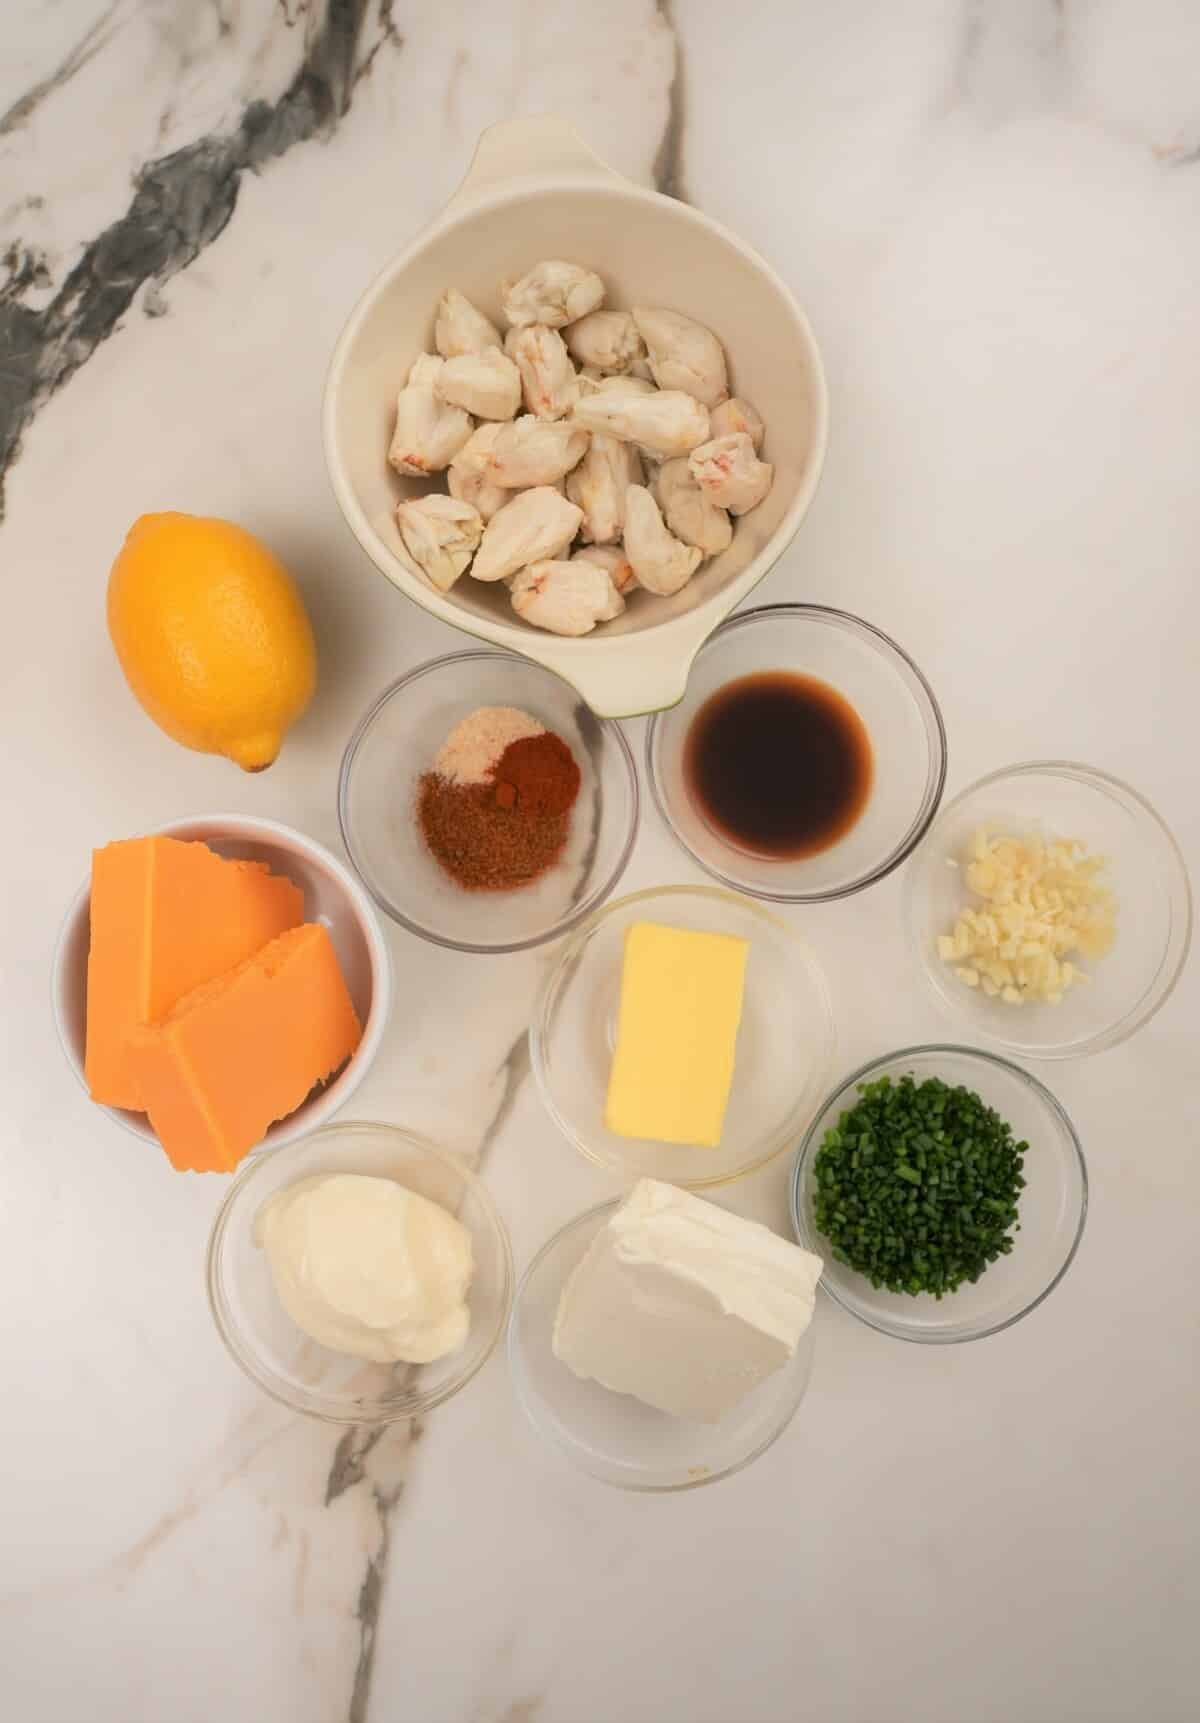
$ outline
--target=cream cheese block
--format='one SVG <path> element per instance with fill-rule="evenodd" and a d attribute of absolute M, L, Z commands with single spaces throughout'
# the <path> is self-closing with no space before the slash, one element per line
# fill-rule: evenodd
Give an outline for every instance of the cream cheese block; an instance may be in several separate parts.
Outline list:
<path fill-rule="evenodd" d="M 635 1185 L 576 1265 L 561 1294 L 553 1335 L 553 1353 L 577 1375 L 679 1418 L 715 1423 L 791 1358 L 812 1317 L 823 1260 L 767 1229 L 667 1183 L 644 1178 Z"/>

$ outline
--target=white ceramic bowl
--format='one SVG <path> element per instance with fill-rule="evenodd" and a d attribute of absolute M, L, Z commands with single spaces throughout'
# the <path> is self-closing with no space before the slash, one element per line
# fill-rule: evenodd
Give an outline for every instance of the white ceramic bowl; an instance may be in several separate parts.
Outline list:
<path fill-rule="evenodd" d="M 441 215 L 381 273 L 354 310 L 334 352 L 324 399 L 324 448 L 335 495 L 359 542 L 386 577 L 423 608 L 461 629 L 538 661 L 569 681 L 600 716 L 620 717 L 667 707 L 682 697 L 692 660 L 705 638 L 771 568 L 794 535 L 815 493 L 827 440 L 827 397 L 820 356 L 809 324 L 787 287 L 759 255 L 718 224 L 687 205 L 632 184 L 599 161 L 564 121 L 545 115 L 495 126 L 483 135 L 466 179 Z M 499 283 L 548 256 L 578 260 L 605 276 L 612 305 L 663 304 L 692 315 L 715 330 L 729 354 L 733 387 L 763 414 L 776 480 L 765 502 L 739 522 L 732 545 L 671 599 L 641 593 L 620 619 L 581 639 L 565 639 L 531 628 L 514 617 L 504 587 L 462 578 L 448 594 L 439 594 L 408 564 L 393 516 L 396 501 L 429 485 L 397 478 L 385 462 L 398 389 L 416 354 L 431 349 L 436 302 L 447 287 L 456 286 L 493 318 L 499 315 Z"/>
<path fill-rule="evenodd" d="M 259 1146 L 277 1147 L 306 1135 L 330 1119 L 357 1089 L 379 1050 L 390 1010 L 392 991 L 390 959 L 378 919 L 366 891 L 350 870 L 317 842 L 278 822 L 235 815 L 217 815 L 183 819 L 154 828 L 154 834 L 205 842 L 221 856 L 266 861 L 274 872 L 287 876 L 304 891 L 304 916 L 327 926 L 364 1032 L 358 1048 L 334 1081 L 311 1095 L 295 1111 L 272 1126 Z M 52 981 L 53 1010 L 61 1045 L 74 1074 L 86 1090 L 84 1067 L 87 963 L 90 938 L 90 885 L 85 883 L 69 907 L 54 957 Z M 158 1141 L 144 1113 L 106 1107 L 101 1109 L 131 1133 L 152 1144 Z"/>

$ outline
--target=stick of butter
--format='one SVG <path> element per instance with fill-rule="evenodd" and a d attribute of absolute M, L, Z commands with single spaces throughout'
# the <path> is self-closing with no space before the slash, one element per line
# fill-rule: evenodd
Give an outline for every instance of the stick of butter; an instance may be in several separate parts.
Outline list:
<path fill-rule="evenodd" d="M 639 921 L 627 929 L 616 1040 L 604 1118 L 609 1129 L 621 1136 L 712 1147 L 719 1145 L 734 1069 L 736 1041 L 742 1010 L 748 941 L 735 936 Z"/>

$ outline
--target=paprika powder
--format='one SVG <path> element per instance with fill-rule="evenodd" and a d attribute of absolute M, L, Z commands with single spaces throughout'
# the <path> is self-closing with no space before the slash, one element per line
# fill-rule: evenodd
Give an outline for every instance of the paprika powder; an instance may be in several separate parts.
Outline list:
<path fill-rule="evenodd" d="M 464 889 L 498 891 L 512 890 L 532 883 L 559 859 L 569 834 L 571 810 L 579 792 L 582 774 L 569 747 L 556 735 L 541 729 L 510 742 L 486 771 L 473 781 L 450 777 L 436 769 L 422 775 L 418 785 L 417 814 L 424 840 L 440 866 Z"/>

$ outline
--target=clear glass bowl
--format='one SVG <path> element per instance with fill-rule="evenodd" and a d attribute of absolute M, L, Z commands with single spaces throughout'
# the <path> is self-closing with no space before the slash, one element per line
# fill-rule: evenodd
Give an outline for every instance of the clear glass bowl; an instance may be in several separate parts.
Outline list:
<path fill-rule="evenodd" d="M 712 887 L 675 886 L 642 891 L 623 897 L 595 916 L 565 945 L 535 1004 L 530 1032 L 532 1068 L 542 1099 L 561 1132 L 589 1159 L 631 1180 L 647 1175 L 683 1186 L 700 1187 L 729 1181 L 761 1165 L 795 1141 L 825 1087 L 835 1044 L 832 1004 L 824 973 L 807 944 L 785 923 L 753 901 Z M 735 1072 L 720 1146 L 714 1148 L 623 1138 L 607 1128 L 604 1115 L 615 1034 L 626 931 L 633 923 L 646 920 L 739 936 L 750 942 Z"/>
<path fill-rule="evenodd" d="M 1120 1043 L 1148 1021 L 1169 997 L 1181 972 L 1191 941 L 1192 902 L 1186 867 L 1178 844 L 1155 810 L 1133 789 L 1103 772 L 1075 763 L 1050 761 L 1009 766 L 974 783 L 945 806 L 910 869 L 907 884 L 907 919 L 917 959 L 941 1006 L 978 1036 L 1022 1057 L 1057 1059 L 1086 1056 Z M 964 984 L 937 954 L 936 937 L 950 931 L 962 906 L 972 901 L 961 872 L 947 862 L 960 856 L 982 824 L 1013 833 L 1080 838 L 1090 851 L 1108 858 L 1107 876 L 1117 899 L 1117 937 L 1111 950 L 1101 961 L 1081 961 L 1092 981 L 1069 989 L 1059 1004 L 1008 1005 Z"/>
<path fill-rule="evenodd" d="M 511 1373 L 519 1402 L 537 1432 L 582 1470 L 607 1483 L 630 1490 L 648 1492 L 678 1491 L 711 1483 L 746 1466 L 765 1451 L 786 1428 L 805 1394 L 811 1370 L 815 1321 L 804 1333 L 793 1357 L 715 1425 L 673 1418 L 635 1399 L 577 1376 L 552 1353 L 553 1326 L 563 1285 L 599 1230 L 618 1206 L 615 1198 L 574 1218 L 544 1244 L 520 1281 L 509 1325 L 508 1348 Z"/>
<path fill-rule="evenodd" d="M 490 1357 L 511 1306 L 513 1273 L 507 1230 L 482 1184 L 459 1160 L 395 1126 L 370 1122 L 338 1122 L 301 1141 L 261 1153 L 243 1164 L 216 1216 L 208 1248 L 207 1279 L 210 1306 L 221 1337 L 234 1360 L 261 1389 L 290 1408 L 337 1424 L 387 1423 L 424 1413 L 462 1389 Z M 390 1178 L 447 1208 L 469 1229 L 474 1250 L 474 1272 L 469 1292 L 470 1330 L 459 1352 L 425 1365 L 381 1364 L 335 1352 L 313 1341 L 294 1324 L 277 1297 L 266 1256 L 253 1237 L 254 1222 L 264 1202 L 276 1192 L 310 1175 L 330 1173 L 356 1173 Z"/>
<path fill-rule="evenodd" d="M 1009 1327 L 1038 1306 L 1061 1281 L 1078 1248 L 1087 1212 L 1088 1184 L 1081 1144 L 1063 1107 L 1035 1077 L 996 1055 L 967 1047 L 930 1045 L 899 1051 L 869 1062 L 843 1081 L 812 1122 L 797 1155 L 791 1189 L 793 1227 L 798 1241 L 826 1261 L 820 1285 L 834 1300 L 870 1326 L 896 1338 L 918 1342 L 951 1343 L 978 1339 Z M 1013 1251 L 990 1265 L 975 1284 L 965 1284 L 939 1301 L 931 1294 L 905 1295 L 874 1288 L 868 1279 L 832 1258 L 828 1240 L 817 1231 L 813 1215 L 813 1162 L 828 1129 L 856 1102 L 858 1086 L 886 1075 L 896 1081 L 908 1073 L 919 1082 L 930 1077 L 974 1090 L 1009 1123 L 1017 1140 L 1029 1141 Z"/>
<path fill-rule="evenodd" d="M 580 922 L 612 892 L 628 861 L 637 827 L 639 798 L 634 760 L 618 723 L 597 718 L 566 682 L 528 660 L 496 651 L 463 651 L 422 664 L 388 688 L 366 713 L 345 751 L 339 780 L 339 819 L 347 851 L 376 904 L 409 930 L 442 946 L 480 953 L 513 952 L 556 938 Z M 540 880 L 513 892 L 469 891 L 458 887 L 437 865 L 421 837 L 414 811 L 419 777 L 428 769 L 450 730 L 477 707 L 507 705 L 528 711 L 569 745 L 581 770 L 582 782 L 564 855 Z"/>
<path fill-rule="evenodd" d="M 909 855 L 921 839 L 938 808 L 945 780 L 947 755 L 944 726 L 934 695 L 919 669 L 894 641 L 865 621 L 839 610 L 813 605 L 778 605 L 741 612 L 718 628 L 697 656 L 684 698 L 675 708 L 652 717 L 647 734 L 647 769 L 654 801 L 673 836 L 701 868 L 726 885 L 765 899 L 784 902 L 822 901 L 847 896 L 881 879 Z M 825 680 L 855 708 L 870 736 L 874 759 L 873 782 L 867 803 L 854 825 L 828 849 L 798 860 L 774 860 L 740 849 L 708 822 L 690 794 L 684 770 L 686 740 L 695 716 L 710 697 L 733 680 L 770 671 L 789 671 Z"/>

